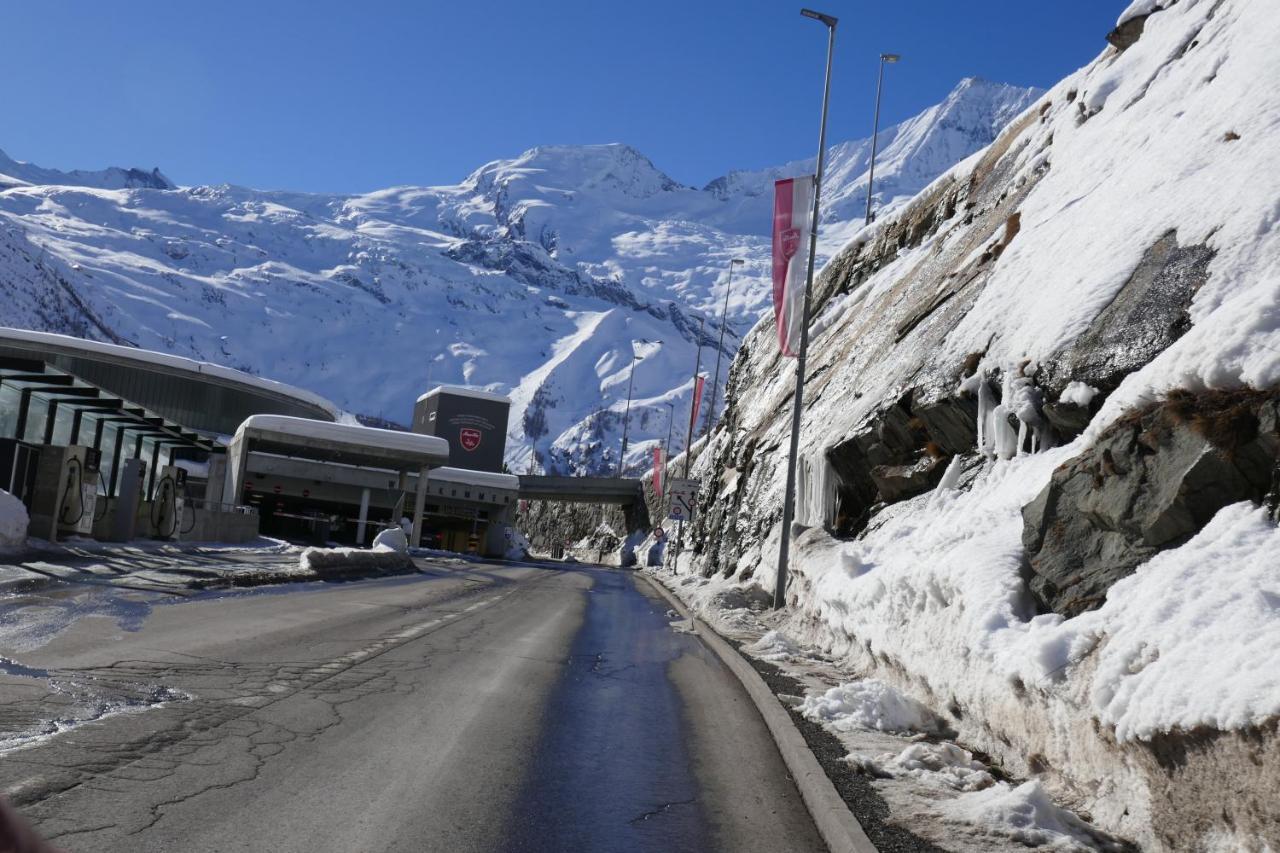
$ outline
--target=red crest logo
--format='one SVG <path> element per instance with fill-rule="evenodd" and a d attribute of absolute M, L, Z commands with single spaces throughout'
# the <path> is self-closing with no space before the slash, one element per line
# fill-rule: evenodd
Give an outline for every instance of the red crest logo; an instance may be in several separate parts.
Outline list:
<path fill-rule="evenodd" d="M 789 259 L 795 256 L 800 246 L 801 236 L 800 229 L 792 228 L 784 231 L 781 236 L 782 250 L 783 256 Z"/>
<path fill-rule="evenodd" d="M 459 435 L 460 443 L 464 450 L 469 452 L 474 451 L 479 447 L 482 438 L 482 434 L 479 430 L 472 428 L 461 428 Z"/>

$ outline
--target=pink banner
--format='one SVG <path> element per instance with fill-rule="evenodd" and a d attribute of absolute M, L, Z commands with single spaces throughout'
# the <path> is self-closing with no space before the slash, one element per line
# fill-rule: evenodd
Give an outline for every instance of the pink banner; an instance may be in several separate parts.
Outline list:
<path fill-rule="evenodd" d="M 663 459 L 663 448 L 659 445 L 654 447 L 653 452 L 653 491 L 655 495 L 662 495 Z"/>
<path fill-rule="evenodd" d="M 811 175 L 776 181 L 772 241 L 772 276 L 775 318 L 780 349 L 784 356 L 796 356 L 799 350 L 808 257 L 810 220 L 813 201 L 814 181 Z"/>
<path fill-rule="evenodd" d="M 696 424 L 705 382 L 705 377 L 698 374 L 695 384 L 692 405 L 690 423 L 690 436 L 696 431 Z"/>

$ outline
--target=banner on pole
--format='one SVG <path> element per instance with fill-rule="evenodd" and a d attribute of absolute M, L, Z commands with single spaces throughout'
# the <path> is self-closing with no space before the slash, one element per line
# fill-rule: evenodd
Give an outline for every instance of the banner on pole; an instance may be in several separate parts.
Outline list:
<path fill-rule="evenodd" d="M 772 278 L 775 317 L 780 350 L 784 356 L 795 357 L 799 352 L 807 269 L 810 232 L 815 183 L 812 175 L 776 181 L 772 241 Z"/>
<path fill-rule="evenodd" d="M 662 489 L 663 465 L 663 448 L 659 445 L 653 448 L 653 474 L 652 485 L 653 491 L 656 496 L 661 496 L 663 493 Z"/>
<path fill-rule="evenodd" d="M 700 374 L 696 377 L 694 389 L 689 426 L 691 436 L 695 428 L 696 424 L 705 382 L 705 377 Z"/>

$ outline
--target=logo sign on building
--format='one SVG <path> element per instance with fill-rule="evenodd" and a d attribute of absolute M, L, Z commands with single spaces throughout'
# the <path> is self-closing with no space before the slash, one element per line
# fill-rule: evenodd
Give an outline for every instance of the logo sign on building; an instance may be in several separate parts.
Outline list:
<path fill-rule="evenodd" d="M 459 441 L 462 448 L 469 452 L 473 452 L 480 446 L 482 438 L 482 434 L 479 429 L 463 427 L 459 433 Z"/>
<path fill-rule="evenodd" d="M 697 493 L 698 481 L 693 479 L 670 478 L 669 483 L 671 502 L 668 518 L 677 521 L 687 521 L 692 520 Z"/>

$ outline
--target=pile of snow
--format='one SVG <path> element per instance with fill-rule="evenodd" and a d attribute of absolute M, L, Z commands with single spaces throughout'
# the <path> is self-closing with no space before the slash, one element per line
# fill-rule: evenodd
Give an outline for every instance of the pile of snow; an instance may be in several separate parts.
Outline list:
<path fill-rule="evenodd" d="M 1016 786 L 1003 782 L 941 802 L 937 805 L 946 817 L 985 829 L 990 835 L 1006 837 L 1031 847 L 1074 853 L 1078 851 L 1123 850 L 1123 846 L 1100 834 L 1089 824 L 1070 812 L 1054 804 L 1040 782 L 1032 780 Z"/>
<path fill-rule="evenodd" d="M 21 501 L 6 491 L 0 489 L 0 549 L 15 549 L 23 546 L 26 539 L 29 518 L 25 507 Z"/>
<path fill-rule="evenodd" d="M 504 532 L 507 545 L 504 555 L 504 559 L 517 561 L 527 560 L 532 550 L 532 544 L 521 531 L 511 526 L 507 526 Z"/>
<path fill-rule="evenodd" d="M 972 753 L 951 742 L 932 743 L 920 742 L 908 746 L 899 753 L 886 753 L 874 758 L 849 756 L 849 760 L 874 776 L 889 777 L 912 777 L 925 783 L 963 792 L 978 791 L 992 786 L 995 781 L 984 765 L 973 757 Z"/>
<path fill-rule="evenodd" d="M 375 536 L 371 549 L 376 552 L 394 552 L 402 554 L 408 554 L 408 539 L 403 528 L 397 526 L 382 530 Z"/>
<path fill-rule="evenodd" d="M 867 729 L 891 732 L 936 732 L 942 728 L 940 721 L 928 708 L 889 685 L 877 679 L 866 679 L 838 685 L 821 694 L 810 694 L 797 706 L 797 710 L 807 719 L 824 724 L 835 731 L 848 731 L 856 729 Z"/>
<path fill-rule="evenodd" d="M 406 573 L 414 571 L 414 565 L 408 552 L 390 549 L 374 550 L 359 548 L 326 548 L 312 547 L 304 550 L 299 557 L 299 569 L 320 578 L 337 578 L 369 574 Z"/>
<path fill-rule="evenodd" d="M 757 641 L 745 647 L 745 651 L 759 659 L 775 663 L 787 662 L 795 660 L 803 656 L 803 651 L 801 646 L 784 632 L 777 630 L 769 630 Z"/>

